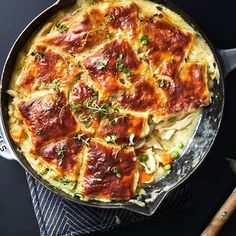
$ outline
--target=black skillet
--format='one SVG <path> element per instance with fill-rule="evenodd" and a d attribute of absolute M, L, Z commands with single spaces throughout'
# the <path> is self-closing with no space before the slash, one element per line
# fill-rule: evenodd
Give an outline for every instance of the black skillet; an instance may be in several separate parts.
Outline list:
<path fill-rule="evenodd" d="M 17 39 L 11 49 L 6 60 L 2 74 L 1 80 L 2 86 L 0 96 L 1 109 L 0 114 L 2 136 L 0 138 L 0 155 L 6 158 L 17 160 L 32 176 L 49 189 L 62 197 L 77 203 L 89 206 L 108 208 L 123 208 L 145 215 L 152 215 L 156 210 L 168 193 L 186 180 L 199 166 L 205 158 L 215 139 L 222 119 L 224 102 L 224 83 L 223 78 L 231 71 L 236 68 L 236 49 L 221 50 L 215 49 L 200 28 L 194 23 L 192 19 L 179 9 L 173 5 L 165 1 L 153 1 L 163 5 L 174 11 L 183 17 L 195 30 L 201 34 L 208 44 L 214 54 L 216 62 L 220 70 L 220 76 L 219 83 L 215 82 L 213 88 L 214 97 L 210 106 L 203 109 L 202 115 L 195 133 L 190 141 L 183 154 L 173 165 L 171 173 L 155 184 L 149 186 L 145 189 L 147 193 L 141 200 L 146 202 L 144 207 L 132 202 L 123 201 L 106 203 L 97 201 L 92 201 L 84 202 L 77 198 L 74 198 L 59 190 L 52 187 L 35 171 L 31 167 L 24 157 L 18 150 L 12 139 L 10 138 L 8 124 L 8 103 L 10 98 L 6 91 L 8 88 L 12 73 L 16 60 L 18 54 L 32 34 L 53 15 L 59 11 L 73 5 L 76 0 L 58 0 L 57 2 L 38 15 L 23 31 Z M 152 201 L 149 197 L 153 196 Z"/>

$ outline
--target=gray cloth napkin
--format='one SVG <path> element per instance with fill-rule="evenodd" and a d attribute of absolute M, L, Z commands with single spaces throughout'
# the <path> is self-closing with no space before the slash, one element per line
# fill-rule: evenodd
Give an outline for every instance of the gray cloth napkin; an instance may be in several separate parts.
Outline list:
<path fill-rule="evenodd" d="M 40 231 L 41 236 L 71 236 L 87 234 L 92 232 L 101 231 L 99 232 L 110 230 L 123 225 L 133 223 L 144 221 L 144 220 L 149 218 L 123 209 L 103 209 L 84 206 L 71 202 L 60 197 L 53 193 L 42 185 L 27 173 L 27 178 L 34 208 Z M 158 210 L 159 214 L 167 213 L 169 211 L 173 212 L 188 206 L 190 202 L 191 197 L 188 190 L 188 186 L 184 185 L 173 191 L 166 199 Z"/>

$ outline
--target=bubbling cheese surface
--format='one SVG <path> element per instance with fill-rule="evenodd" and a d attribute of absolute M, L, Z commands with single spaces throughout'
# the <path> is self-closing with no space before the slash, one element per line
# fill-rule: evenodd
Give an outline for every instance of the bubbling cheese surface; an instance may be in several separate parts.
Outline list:
<path fill-rule="evenodd" d="M 182 17 L 164 6 L 147 1 L 104 1 L 79 1 L 72 7 L 55 15 L 37 32 L 30 39 L 19 55 L 8 92 L 12 97 L 9 106 L 9 117 L 10 134 L 31 166 L 46 180 L 52 185 L 75 197 L 85 200 L 94 199 L 104 201 L 130 200 L 144 187 L 157 181 L 171 170 L 171 165 L 181 154 L 191 138 L 200 118 L 202 109 L 211 104 L 210 82 L 220 76 L 212 52 L 200 34 L 193 29 Z"/>

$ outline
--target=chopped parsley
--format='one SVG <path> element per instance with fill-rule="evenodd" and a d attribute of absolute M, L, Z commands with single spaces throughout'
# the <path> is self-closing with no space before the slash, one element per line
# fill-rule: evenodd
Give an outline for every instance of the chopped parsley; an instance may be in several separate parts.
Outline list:
<path fill-rule="evenodd" d="M 123 65 L 125 64 L 119 63 L 116 64 L 116 69 L 120 72 L 124 72 L 126 76 L 126 77 L 130 77 L 130 76 L 134 75 L 133 72 L 128 69 Z"/>
<path fill-rule="evenodd" d="M 112 171 L 116 176 L 116 177 L 120 179 L 121 178 L 121 174 L 118 168 L 117 167 L 113 167 L 112 170 Z"/>
<path fill-rule="evenodd" d="M 97 67 L 96 65 L 97 70 L 101 70 L 105 68 L 106 67 L 108 63 L 108 59 L 104 59 L 106 60 L 103 60 L 99 62 L 98 61 Z"/>
<path fill-rule="evenodd" d="M 149 43 L 149 39 L 148 36 L 144 35 L 143 34 L 140 38 L 140 42 L 144 45 L 148 44 Z"/>
<path fill-rule="evenodd" d="M 65 157 L 64 153 L 65 151 L 63 147 L 58 148 L 56 149 L 56 153 L 59 158 L 59 165 L 60 167 L 63 163 L 64 157 Z"/>
<path fill-rule="evenodd" d="M 110 135 L 112 136 L 106 136 L 104 137 L 104 141 L 108 143 L 115 143 L 117 138 L 115 135 Z"/>
<path fill-rule="evenodd" d="M 118 63 L 117 65 L 116 63 L 116 69 L 121 72 L 125 69 L 125 68 L 124 64 L 122 64 Z"/>
<path fill-rule="evenodd" d="M 126 77 L 130 77 L 130 76 L 134 75 L 133 72 L 126 68 L 125 67 L 124 72 L 126 75 Z"/>
<path fill-rule="evenodd" d="M 64 33 L 65 32 L 69 29 L 66 25 L 62 24 L 58 24 L 60 25 L 57 25 L 57 29 L 60 33 Z"/>

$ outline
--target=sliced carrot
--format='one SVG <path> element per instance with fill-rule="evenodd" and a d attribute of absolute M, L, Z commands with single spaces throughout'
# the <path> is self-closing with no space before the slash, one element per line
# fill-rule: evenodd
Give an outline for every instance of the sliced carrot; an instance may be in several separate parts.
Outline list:
<path fill-rule="evenodd" d="M 173 160 L 172 159 L 170 154 L 166 153 L 162 154 L 160 154 L 161 162 L 164 166 L 165 165 L 172 163 Z"/>
<path fill-rule="evenodd" d="M 149 183 L 153 181 L 154 177 L 154 173 L 150 174 L 147 174 L 143 168 L 140 173 L 139 182 L 142 183 Z"/>

